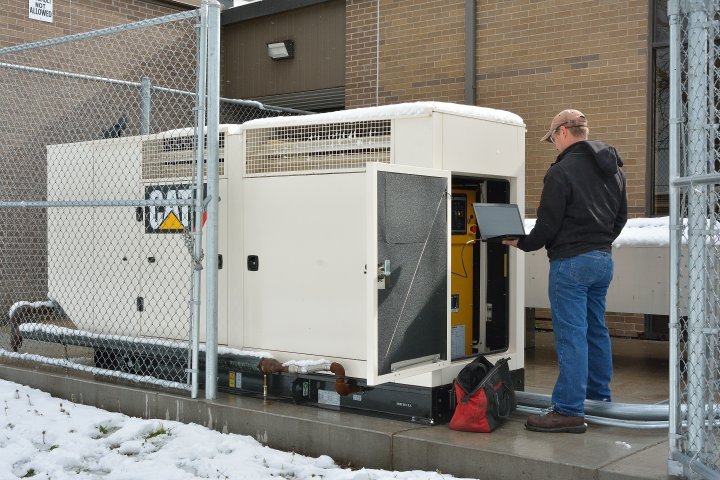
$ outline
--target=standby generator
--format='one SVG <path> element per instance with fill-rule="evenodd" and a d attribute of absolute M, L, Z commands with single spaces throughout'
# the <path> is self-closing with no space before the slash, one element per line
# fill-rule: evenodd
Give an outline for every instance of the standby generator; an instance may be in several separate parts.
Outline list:
<path fill-rule="evenodd" d="M 358 394 L 337 398 L 323 373 L 277 381 L 278 388 L 290 387 L 296 400 L 305 396 L 320 404 L 350 406 L 416 417 L 442 418 L 436 413 L 458 371 L 480 352 L 493 359 L 508 357 L 520 383 L 524 364 L 524 269 L 521 254 L 497 242 L 479 242 L 472 203 L 516 203 L 524 212 L 524 123 L 517 115 L 498 110 L 436 102 L 421 102 L 302 116 L 269 118 L 220 127 L 219 342 L 230 349 L 263 352 L 281 363 L 324 361 L 340 364 Z M 165 327 L 174 313 L 163 300 L 171 292 L 189 293 L 189 260 L 178 260 L 172 253 L 182 249 L 183 232 L 192 228 L 190 209 L 138 209 L 136 216 L 114 226 L 113 240 L 97 242 L 111 207 L 88 209 L 92 225 L 79 218 L 74 226 L 48 212 L 49 292 L 79 328 L 102 329 L 104 333 L 146 338 L 175 338 Z M 70 169 L 82 170 L 88 158 L 98 158 L 97 151 L 113 152 L 95 163 L 86 187 L 102 195 L 104 181 L 122 182 L 130 198 L 187 198 L 183 187 L 190 175 L 192 129 L 157 134 L 48 147 L 48 199 L 67 198 L 63 180 Z M 96 279 L 77 274 L 77 260 L 66 255 L 69 230 L 81 231 L 94 260 L 105 266 Z M 220 387 L 232 391 L 258 388 L 259 381 L 220 359 Z M 431 413 L 412 408 L 426 397 Z M 152 249 L 161 234 L 165 249 Z M 168 242 L 176 242 L 177 250 L 168 248 Z"/>

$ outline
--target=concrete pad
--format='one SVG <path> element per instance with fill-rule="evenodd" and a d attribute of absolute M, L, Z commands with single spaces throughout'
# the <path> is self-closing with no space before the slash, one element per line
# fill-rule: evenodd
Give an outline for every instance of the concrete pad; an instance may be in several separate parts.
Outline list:
<path fill-rule="evenodd" d="M 493 480 L 539 479 L 556 480 L 628 480 L 667 479 L 667 430 L 638 430 L 590 425 L 586 434 L 546 434 L 527 431 L 524 427 L 525 415 L 514 415 L 492 434 L 480 434 L 451 431 L 446 425 L 427 426 L 347 412 L 294 404 L 290 402 L 220 393 L 216 400 L 192 399 L 187 396 L 152 390 L 145 386 L 128 386 L 97 379 L 72 377 L 61 373 L 22 368 L 0 364 L 0 378 L 40 389 L 60 398 L 144 418 L 153 418 L 197 423 L 220 431 L 249 435 L 267 446 L 312 456 L 328 455 L 341 465 L 396 470 L 435 470 L 457 476 Z"/>
<path fill-rule="evenodd" d="M 586 434 L 551 434 L 532 432 L 524 428 L 525 416 L 515 415 L 492 434 L 483 434 L 452 431 L 445 425 L 399 433 L 394 440 L 394 468 L 400 470 L 412 469 L 437 470 L 458 476 L 486 479 L 546 479 L 550 480 L 569 479 L 597 479 L 599 470 L 609 464 L 616 462 L 667 440 L 667 432 L 663 430 L 636 430 L 590 425 Z M 655 466 L 657 472 L 664 472 L 665 462 L 658 462 Z"/>
<path fill-rule="evenodd" d="M 623 459 L 613 463 L 601 469 L 598 480 L 633 480 L 637 479 L 660 480 L 666 480 L 678 477 L 669 476 L 666 471 L 658 468 L 658 465 L 667 465 L 669 450 L 669 444 L 667 440 L 659 444 L 640 451 Z"/>

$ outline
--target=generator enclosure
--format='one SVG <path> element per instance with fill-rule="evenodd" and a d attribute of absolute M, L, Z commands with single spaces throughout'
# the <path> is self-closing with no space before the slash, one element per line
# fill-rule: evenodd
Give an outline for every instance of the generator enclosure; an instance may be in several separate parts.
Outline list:
<path fill-rule="evenodd" d="M 221 127 L 219 250 L 223 265 L 219 272 L 218 339 L 223 346 L 267 352 L 280 361 L 321 360 L 342 363 L 348 376 L 365 380 L 370 385 L 392 382 L 431 387 L 448 384 L 477 351 L 510 358 L 511 370 L 524 367 L 524 265 L 517 249 L 473 242 L 477 257 L 465 268 L 475 272 L 473 317 L 462 330 L 480 327 L 473 344 L 481 346 L 486 333 L 503 321 L 499 344 L 473 351 L 466 336 L 461 340 L 465 347 L 453 355 L 453 336 L 460 330 L 451 319 L 452 275 L 457 274 L 450 237 L 464 220 L 470 233 L 473 219 L 467 208 L 461 222 L 453 190 L 458 185 L 477 196 L 470 200 L 516 203 L 524 212 L 524 124 L 517 115 L 499 110 L 434 102 L 421 102 L 303 116 L 270 118 Z M 106 284 L 72 274 L 73 258 L 49 254 L 49 291 L 81 329 L 85 320 L 108 333 L 165 338 L 165 312 L 152 306 L 167 287 L 153 283 L 155 273 L 176 267 L 179 279 L 187 265 L 141 247 L 134 260 L 121 260 L 133 246 L 148 244 L 147 222 L 162 223 L 165 218 L 148 216 L 144 222 L 128 222 L 118 244 L 96 243 L 88 246 L 95 257 L 112 266 Z M 160 185 L 180 185 L 187 174 L 174 175 L 173 169 L 182 164 L 171 159 L 187 152 L 169 150 L 159 153 L 151 144 L 194 133 L 191 129 L 146 136 L 102 140 L 71 145 L 78 155 L 60 155 L 69 145 L 48 146 L 48 199 L 67 197 L 58 178 L 102 149 L 118 153 L 105 157 L 127 165 L 119 171 L 130 198 L 145 198 Z M 135 290 L 144 298 L 144 310 L 138 313 L 132 297 L 110 312 L 63 293 L 76 289 L 113 291 L 125 279 L 142 279 Z M 48 252 L 62 252 L 68 239 L 61 236 L 48 212 Z M 186 289 L 190 300 L 190 285 L 178 284 L 172 288 Z M 154 163 L 165 166 L 157 171 L 147 167 Z M 183 237 L 174 235 L 179 251 Z M 178 209 L 183 224 L 188 216 Z M 102 191 L 101 184 L 87 186 Z M 201 333 L 205 330 L 203 307 Z"/>

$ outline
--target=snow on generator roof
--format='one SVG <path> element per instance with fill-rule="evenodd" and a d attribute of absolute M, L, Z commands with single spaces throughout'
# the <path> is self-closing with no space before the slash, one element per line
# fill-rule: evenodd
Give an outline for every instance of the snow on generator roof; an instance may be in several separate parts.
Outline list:
<path fill-rule="evenodd" d="M 413 102 L 393 105 L 360 108 L 324 113 L 301 116 L 289 116 L 275 117 L 252 120 L 243 124 L 244 127 L 257 128 L 298 125 L 337 123 L 376 120 L 384 120 L 402 117 L 424 117 L 429 116 L 434 112 L 446 113 L 475 118 L 492 122 L 525 127 L 522 117 L 510 112 L 489 108 L 441 102 Z"/>

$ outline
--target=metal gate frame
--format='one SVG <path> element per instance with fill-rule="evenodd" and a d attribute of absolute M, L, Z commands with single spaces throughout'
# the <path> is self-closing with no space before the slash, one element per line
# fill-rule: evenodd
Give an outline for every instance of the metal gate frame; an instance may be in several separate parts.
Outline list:
<path fill-rule="evenodd" d="M 668 473 L 693 478 L 720 479 L 720 295 L 718 288 L 720 271 L 720 127 L 720 55 L 719 22 L 720 1 L 716 0 L 668 0 L 668 14 L 670 29 L 670 274 L 672 287 L 670 299 L 670 411 Z"/>

